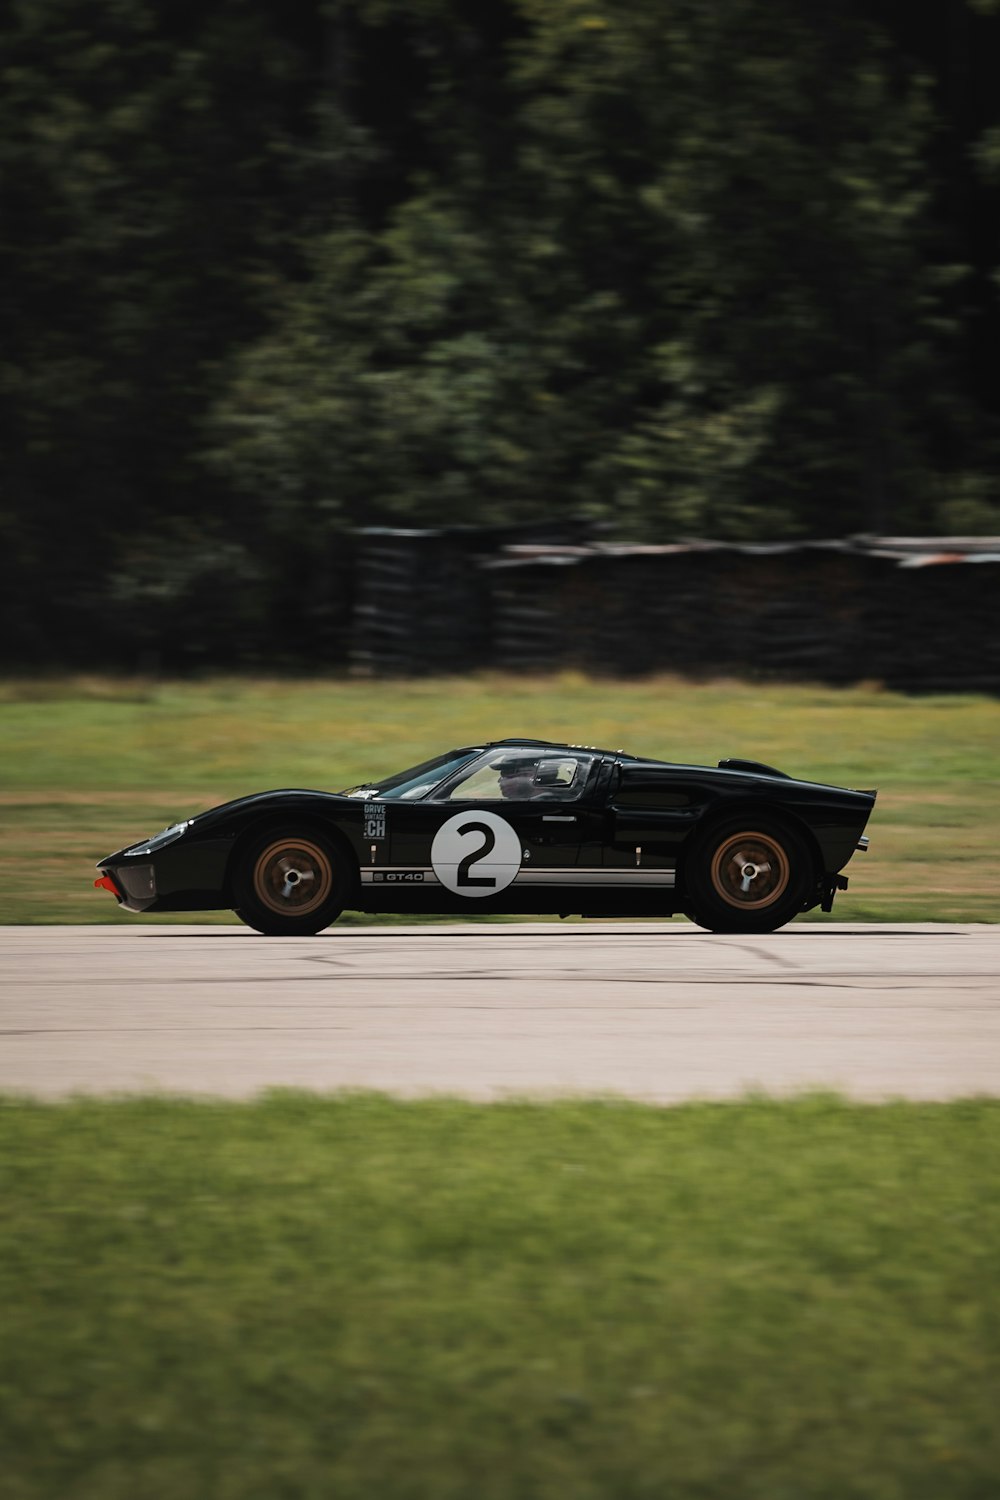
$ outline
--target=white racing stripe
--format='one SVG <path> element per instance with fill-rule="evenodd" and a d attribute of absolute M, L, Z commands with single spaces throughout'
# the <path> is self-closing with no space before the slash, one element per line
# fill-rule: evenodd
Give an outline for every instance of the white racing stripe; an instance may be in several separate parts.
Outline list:
<path fill-rule="evenodd" d="M 514 884 L 536 885 L 609 886 L 652 886 L 673 887 L 675 883 L 675 871 L 666 869 L 632 868 L 601 868 L 540 869 L 521 869 Z"/>
<path fill-rule="evenodd" d="M 557 885 L 562 886 L 648 886 L 670 888 L 675 887 L 675 871 L 666 869 L 634 868 L 551 868 L 531 869 L 522 867 L 514 879 L 514 885 L 535 886 Z M 362 885 L 439 885 L 440 881 L 434 871 L 427 866 L 386 870 L 362 868 L 360 872 Z"/>

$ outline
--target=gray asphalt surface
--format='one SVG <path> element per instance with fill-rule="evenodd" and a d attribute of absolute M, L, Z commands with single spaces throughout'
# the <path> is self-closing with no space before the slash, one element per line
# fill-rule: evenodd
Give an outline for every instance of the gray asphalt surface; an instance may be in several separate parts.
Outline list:
<path fill-rule="evenodd" d="M 795 925 L 767 938 L 715 937 L 682 924 L 592 923 L 576 925 L 529 924 L 337 929 L 309 940 L 259 938 L 241 926 L 11 927 L 0 929 L 0 1089 L 52 1098 L 78 1092 L 150 1091 L 246 1097 L 274 1084 L 312 1089 L 371 1088 L 411 1095 L 440 1092 L 482 1099 L 514 1094 L 613 1093 L 662 1102 L 828 1086 L 858 1098 L 942 1098 L 1000 1091 L 1000 925 Z"/>

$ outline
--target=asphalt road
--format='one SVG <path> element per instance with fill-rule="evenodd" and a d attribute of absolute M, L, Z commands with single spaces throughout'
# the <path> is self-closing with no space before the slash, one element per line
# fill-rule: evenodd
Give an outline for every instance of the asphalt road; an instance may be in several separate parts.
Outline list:
<path fill-rule="evenodd" d="M 767 938 L 715 937 L 682 924 L 592 923 L 567 925 L 531 924 L 336 929 L 309 940 L 259 938 L 242 927 L 0 927 L 0 1089 L 51 1097 L 77 1092 L 154 1091 L 243 1097 L 275 1084 L 327 1091 L 345 1087 L 490 1098 L 508 1094 L 617 1093 L 659 1102 L 828 1086 L 860 1098 L 942 1098 L 1000 1091 L 1000 925 L 795 925 Z"/>

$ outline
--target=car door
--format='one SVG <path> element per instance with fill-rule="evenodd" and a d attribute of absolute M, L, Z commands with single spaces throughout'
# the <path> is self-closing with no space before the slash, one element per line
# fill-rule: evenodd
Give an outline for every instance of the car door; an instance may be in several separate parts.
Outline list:
<path fill-rule="evenodd" d="M 385 869 L 370 878 L 381 883 L 439 888 L 448 910 L 465 903 L 493 898 L 507 910 L 517 910 L 523 893 L 523 910 L 538 909 L 538 891 L 552 891 L 554 905 L 565 874 L 577 868 L 582 845 L 599 846 L 605 827 L 601 797 L 603 759 L 591 752 L 499 750 L 490 753 L 423 801 L 387 805 L 386 845 L 381 860 Z M 507 793 L 501 790 L 498 766 L 503 760 L 531 761 L 535 774 Z"/>
<path fill-rule="evenodd" d="M 600 864 L 598 853 L 607 835 L 606 788 L 611 760 L 589 752 L 575 751 L 541 757 L 534 798 L 503 803 L 502 813 L 518 831 L 522 846 L 522 867 L 516 882 L 527 889 L 556 892 L 561 888 L 576 890 L 587 878 L 587 871 Z M 566 776 L 572 767 L 571 780 Z"/>

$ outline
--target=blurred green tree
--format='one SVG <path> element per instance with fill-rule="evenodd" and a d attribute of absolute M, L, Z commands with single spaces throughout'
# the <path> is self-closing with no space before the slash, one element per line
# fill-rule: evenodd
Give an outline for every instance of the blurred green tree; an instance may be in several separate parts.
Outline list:
<path fill-rule="evenodd" d="M 360 523 L 512 522 L 563 514 L 594 516 L 631 538 L 804 536 L 899 529 L 996 529 L 999 396 L 994 374 L 1000 223 L 995 191 L 1000 98 L 991 86 L 1000 25 L 994 0 L 946 0 L 934 15 L 896 1 L 804 8 L 798 0 L 667 0 L 654 8 L 626 0 L 227 0 L 210 7 L 117 0 L 98 13 L 78 0 L 13 0 L 0 14 L 0 442 L 0 640 L 10 661 L 81 660 L 168 648 L 178 661 L 327 658 L 337 648 L 347 529 Z"/>
<path fill-rule="evenodd" d="M 226 0 L 210 8 L 157 6 L 152 0 L 116 0 L 98 13 L 78 0 L 13 0 L 0 17 L 0 185 L 4 205 L 0 245 L 0 407 L 6 459 L 0 511 L 0 604 L 4 650 L 15 661 L 44 660 L 53 650 L 70 663 L 112 651 L 123 626 L 113 600 L 147 586 L 172 600 L 175 628 L 194 637 L 199 624 L 175 568 L 157 576 L 166 533 L 193 553 L 231 535 L 230 496 L 207 478 L 200 458 L 202 414 L 219 386 L 221 356 L 263 329 L 257 285 L 294 264 L 286 207 L 302 196 L 301 169 L 289 149 L 290 93 L 301 72 L 265 9 Z M 258 571 L 238 546 L 226 571 L 237 590 Z"/>
<path fill-rule="evenodd" d="M 293 493 L 311 518 L 479 521 L 566 510 L 610 518 L 627 535 L 663 538 L 681 531 L 721 536 L 800 535 L 929 526 L 934 520 L 933 444 L 952 419 L 956 392 L 940 288 L 953 278 L 929 212 L 926 159 L 933 123 L 922 79 L 898 68 L 882 33 L 844 12 L 805 16 L 797 4 L 733 0 L 708 8 L 679 3 L 649 9 L 627 1 L 523 0 L 507 33 L 489 38 L 445 3 L 385 3 L 356 9 L 363 21 L 409 28 L 412 53 L 429 60 L 420 117 L 428 150 L 406 196 L 379 226 L 339 225 L 315 240 L 308 277 L 287 287 L 268 336 L 238 357 L 230 390 L 217 409 L 217 462 L 248 492 Z"/>

